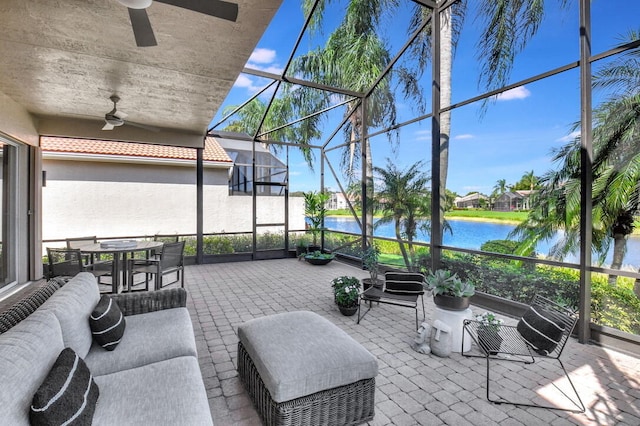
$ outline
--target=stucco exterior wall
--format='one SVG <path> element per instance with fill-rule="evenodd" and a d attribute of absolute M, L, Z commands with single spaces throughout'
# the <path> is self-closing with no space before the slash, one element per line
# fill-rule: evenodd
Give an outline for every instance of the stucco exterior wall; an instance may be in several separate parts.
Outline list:
<path fill-rule="evenodd" d="M 106 163 L 87 161 L 50 160 L 44 159 L 43 168 L 47 173 L 47 183 L 43 190 L 43 239 L 48 240 L 95 235 L 102 238 L 162 234 L 194 234 L 196 230 L 196 194 L 195 167 L 143 164 Z M 229 196 L 227 186 L 228 168 L 205 168 L 204 206 L 204 232 L 252 232 L 252 196 Z M 284 197 L 258 197 L 258 223 L 284 222 Z M 292 197 L 290 201 L 290 229 L 304 229 L 304 211 L 302 198 Z"/>

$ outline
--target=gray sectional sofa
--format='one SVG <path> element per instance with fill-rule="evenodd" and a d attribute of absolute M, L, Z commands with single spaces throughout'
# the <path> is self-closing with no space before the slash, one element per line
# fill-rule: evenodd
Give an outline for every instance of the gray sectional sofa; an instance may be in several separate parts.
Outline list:
<path fill-rule="evenodd" d="M 121 341 L 113 351 L 107 351 L 93 342 L 88 319 L 100 297 L 96 280 L 91 273 L 81 273 L 57 290 L 34 312 L 0 336 L 0 425 L 29 425 L 29 412 L 33 397 L 63 349 L 70 346 L 85 362 L 99 389 L 99 395 L 93 415 L 93 425 L 213 425 L 209 405 L 198 362 L 194 335 L 189 313 L 186 308 L 186 292 L 181 288 L 151 292 L 135 293 L 113 296 L 125 315 L 126 327 Z"/>

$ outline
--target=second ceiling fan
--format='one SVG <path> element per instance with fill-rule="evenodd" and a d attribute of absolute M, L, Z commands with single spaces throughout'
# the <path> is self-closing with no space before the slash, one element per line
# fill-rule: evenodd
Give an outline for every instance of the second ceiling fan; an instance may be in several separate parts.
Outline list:
<path fill-rule="evenodd" d="M 120 3 L 128 8 L 131 22 L 137 46 L 142 47 L 156 46 L 157 42 L 146 10 L 152 3 L 153 0 L 116 0 Z M 238 14 L 238 4 L 219 0 L 156 0 L 156 1 L 227 20 L 235 22 Z"/>

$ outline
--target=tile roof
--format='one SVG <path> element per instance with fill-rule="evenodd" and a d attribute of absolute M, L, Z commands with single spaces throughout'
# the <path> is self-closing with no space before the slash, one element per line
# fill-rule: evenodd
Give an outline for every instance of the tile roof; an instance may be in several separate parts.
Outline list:
<path fill-rule="evenodd" d="M 196 160 L 196 150 L 192 148 L 125 142 L 57 137 L 43 137 L 40 140 L 41 149 L 46 152 L 73 153 L 103 155 L 117 155 L 131 157 Z M 207 136 L 203 156 L 204 161 L 225 162 L 232 163 L 231 159 L 214 138 Z"/>

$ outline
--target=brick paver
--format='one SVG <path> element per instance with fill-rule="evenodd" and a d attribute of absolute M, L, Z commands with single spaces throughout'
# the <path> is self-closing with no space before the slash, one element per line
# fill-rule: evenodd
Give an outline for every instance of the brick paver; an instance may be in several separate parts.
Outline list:
<path fill-rule="evenodd" d="M 342 316 L 333 302 L 330 281 L 337 276 L 350 275 L 362 278 L 369 277 L 366 271 L 335 261 L 325 266 L 316 266 L 294 259 L 283 259 L 193 266 L 186 267 L 185 285 L 190 295 L 188 305 L 192 318 L 202 372 L 215 425 L 260 425 L 260 420 L 237 375 L 237 326 L 249 319 L 286 311 L 307 310 L 320 314 L 347 332 L 378 358 L 380 372 L 376 380 L 376 416 L 370 425 L 543 425 L 637 425 L 640 418 L 640 360 L 626 354 L 592 345 L 582 345 L 573 340 L 566 347 L 562 358 L 588 410 L 583 415 L 561 411 L 490 404 L 485 397 L 485 361 L 481 358 L 468 358 L 455 353 L 446 359 L 414 352 L 408 343 L 415 337 L 414 313 L 409 309 L 385 305 L 375 306 L 358 326 L 355 317 Z M 543 372 L 514 363 L 505 363 L 494 370 L 505 375 L 497 389 L 518 397 L 534 395 L 544 401 L 545 394 L 552 402 L 560 404 L 556 387 L 561 387 L 565 381 L 557 369 Z M 426 296 L 427 321 L 431 322 L 432 302 Z"/>

